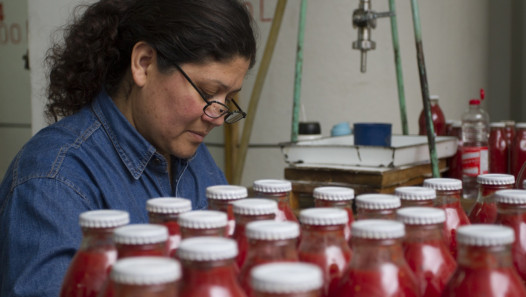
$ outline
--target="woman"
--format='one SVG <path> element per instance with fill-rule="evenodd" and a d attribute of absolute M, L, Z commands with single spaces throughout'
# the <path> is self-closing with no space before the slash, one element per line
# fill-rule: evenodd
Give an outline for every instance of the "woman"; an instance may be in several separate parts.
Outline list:
<path fill-rule="evenodd" d="M 50 67 L 47 114 L 57 122 L 39 132 L 23 147 L 10 166 L 0 187 L 0 296 L 57 296 L 65 271 L 81 240 L 78 216 L 84 211 L 104 208 L 121 209 L 130 212 L 131 223 L 147 222 L 146 199 L 163 196 L 177 196 L 192 199 L 193 209 L 207 208 L 205 190 L 209 185 L 228 183 L 203 143 L 205 136 L 215 127 L 236 121 L 246 116 L 232 99 L 240 90 L 246 73 L 254 64 L 256 47 L 251 18 L 243 4 L 234 0 L 101 0 L 90 6 L 67 28 L 63 44 L 55 45 L 47 56 Z M 237 110 L 228 109 L 232 102 Z"/>

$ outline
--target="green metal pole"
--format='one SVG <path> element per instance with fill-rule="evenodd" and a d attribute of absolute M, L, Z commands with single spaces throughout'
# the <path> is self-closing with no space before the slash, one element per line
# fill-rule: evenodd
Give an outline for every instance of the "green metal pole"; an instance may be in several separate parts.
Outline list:
<path fill-rule="evenodd" d="M 299 24 L 297 43 L 296 63 L 295 72 L 294 96 L 293 107 L 292 126 L 291 133 L 291 142 L 296 142 L 298 137 L 299 131 L 299 116 L 300 110 L 301 88 L 302 76 L 303 54 L 304 33 L 305 29 L 305 24 L 307 5 L 307 0 L 302 0 L 301 2 Z"/>

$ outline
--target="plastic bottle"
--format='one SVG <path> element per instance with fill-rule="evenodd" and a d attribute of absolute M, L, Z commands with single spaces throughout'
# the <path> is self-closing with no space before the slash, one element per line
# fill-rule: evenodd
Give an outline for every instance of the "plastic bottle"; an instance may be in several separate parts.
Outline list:
<path fill-rule="evenodd" d="M 480 185 L 476 202 L 472 210 L 469 214 L 469 219 L 472 224 L 479 223 L 486 223 L 490 224 L 495 223 L 497 212 L 494 196 L 495 192 L 499 190 L 509 189 L 513 188 L 515 181 L 513 175 L 503 174 L 484 174 L 477 177 L 478 184 Z"/>
<path fill-rule="evenodd" d="M 227 233 L 227 227 L 228 221 L 226 213 L 220 211 L 210 210 L 196 210 L 184 213 L 179 216 L 178 220 L 181 230 L 182 239 L 203 236 L 213 236 L 226 237 Z"/>
<path fill-rule="evenodd" d="M 516 131 L 512 146 L 511 155 L 512 173 L 517 180 L 517 184 L 520 185 L 523 181 L 518 179 L 524 178 L 525 173 L 520 177 L 519 175 L 522 168 L 526 162 L 526 123 L 517 123 L 515 127 L 515 131 Z"/>
<path fill-rule="evenodd" d="M 427 207 L 433 207 L 435 203 L 436 196 L 436 192 L 434 189 L 430 188 L 415 186 L 404 186 L 395 188 L 395 195 L 399 197 L 401 201 L 401 208 L 406 207 L 418 206 Z"/>
<path fill-rule="evenodd" d="M 227 225 L 227 236 L 232 237 L 234 233 L 235 227 L 235 220 L 231 203 L 238 200 L 248 197 L 248 192 L 246 187 L 233 185 L 217 185 L 213 186 L 207 187 L 206 192 L 206 196 L 208 200 L 208 209 L 213 210 L 221 211 L 226 213 L 228 222 Z"/>
<path fill-rule="evenodd" d="M 272 199 L 278 203 L 278 211 L 276 214 L 276 221 L 289 221 L 298 222 L 297 218 L 292 210 L 289 200 L 292 189 L 292 183 L 286 180 L 266 179 L 261 179 L 253 182 L 253 189 L 255 196 L 259 198 L 263 198 Z"/>
<path fill-rule="evenodd" d="M 504 122 L 495 122 L 490 124 L 490 132 L 488 142 L 489 166 L 489 173 L 501 173 L 506 174 L 509 172 L 508 163 L 509 163 L 508 156 L 509 151 L 508 144 L 506 138 L 506 127 Z"/>
<path fill-rule="evenodd" d="M 385 219 L 396 220 L 396 211 L 401 205 L 400 198 L 394 195 L 388 194 L 362 194 L 357 196 L 356 200 L 357 218 L 358 220 L 371 219 Z"/>
<path fill-rule="evenodd" d="M 335 187 L 325 186 L 323 187 L 318 187 L 314 189 L 313 194 L 314 201 L 315 207 L 332 207 L 342 209 L 346 211 L 349 219 L 347 224 L 345 228 L 345 238 L 350 244 L 351 234 L 351 226 L 354 221 L 354 217 L 352 207 L 352 202 L 354 199 L 354 191 L 352 188 L 344 187 Z"/>
<path fill-rule="evenodd" d="M 431 95 L 430 97 L 431 109 L 431 113 L 434 130 L 434 135 L 442 136 L 446 135 L 446 121 L 443 112 L 438 103 L 439 99 L 439 95 Z M 422 110 L 419 117 L 419 135 L 427 135 L 426 121 L 425 114 L 425 110 Z"/>

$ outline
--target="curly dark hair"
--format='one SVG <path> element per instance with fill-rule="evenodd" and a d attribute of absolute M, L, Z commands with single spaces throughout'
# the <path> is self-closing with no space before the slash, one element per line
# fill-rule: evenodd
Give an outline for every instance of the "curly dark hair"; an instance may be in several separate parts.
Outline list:
<path fill-rule="evenodd" d="M 148 42 L 158 53 L 158 65 L 160 70 L 165 72 L 171 70 L 174 64 L 195 63 L 202 63 L 210 60 L 224 62 L 238 56 L 248 58 L 251 67 L 255 64 L 256 48 L 253 20 L 244 4 L 237 0 L 101 0 L 91 5 L 79 7 L 76 19 L 65 30 L 63 43 L 55 44 L 48 53 L 46 60 L 49 67 L 49 85 L 47 90 L 48 102 L 46 106 L 46 116 L 56 121 L 59 117 L 71 115 L 92 102 L 97 94 L 104 88 L 112 95 L 116 91 L 129 69 L 132 49 L 135 44 L 140 41 Z"/>

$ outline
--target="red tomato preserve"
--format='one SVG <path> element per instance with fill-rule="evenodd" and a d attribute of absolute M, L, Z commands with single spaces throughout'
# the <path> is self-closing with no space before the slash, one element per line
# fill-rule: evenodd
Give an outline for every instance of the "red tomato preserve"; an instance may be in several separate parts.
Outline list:
<path fill-rule="evenodd" d="M 221 211 L 227 214 L 227 228 L 226 232 L 228 237 L 232 237 L 234 233 L 236 223 L 235 220 L 233 211 L 232 202 L 245 198 L 249 195 L 246 187 L 233 185 L 218 185 L 207 187 L 206 192 L 206 196 L 208 200 L 208 209 L 212 210 Z"/>
<path fill-rule="evenodd" d="M 276 212 L 278 208 L 276 202 L 268 199 L 254 198 L 245 199 L 233 202 L 233 210 L 236 223 L 235 231 L 233 237 L 236 241 L 238 246 L 238 254 L 236 261 L 238 268 L 242 267 L 245 261 L 248 249 L 248 241 L 245 232 L 246 226 L 249 222 L 264 220 L 274 220 Z"/>
<path fill-rule="evenodd" d="M 493 123 L 490 123 L 490 133 L 488 141 L 489 167 L 489 173 L 502 173 L 506 174 L 509 172 L 508 167 L 508 143 L 506 137 L 506 126 L 504 122 L 497 122 Z"/>
<path fill-rule="evenodd" d="M 323 283 L 321 269 L 314 265 L 306 263 L 270 263 L 257 266 L 251 271 L 251 284 L 254 289 L 254 297 L 321 297 L 321 291 Z"/>
<path fill-rule="evenodd" d="M 431 112 L 431 116 L 434 130 L 434 134 L 440 136 L 446 135 L 446 121 L 443 112 L 438 103 L 439 99 L 439 95 L 430 95 Z M 422 110 L 419 116 L 419 135 L 427 135 L 426 121 L 425 112 L 426 111 Z"/>
<path fill-rule="evenodd" d="M 168 228 L 169 236 L 168 241 L 169 257 L 175 257 L 177 248 L 181 240 L 181 234 L 179 225 L 177 221 L 179 214 L 186 212 L 191 211 L 191 201 L 183 198 L 165 197 L 161 198 L 148 199 L 146 207 L 148 212 L 149 222 L 152 224 L 160 224 L 165 226 Z"/>
<path fill-rule="evenodd" d="M 477 177 L 477 182 L 479 186 L 478 194 L 476 202 L 472 210 L 469 215 L 470 222 L 474 224 L 477 223 L 487 223 L 491 224 L 496 222 L 497 210 L 494 199 L 494 193 L 499 190 L 509 189 L 513 188 L 515 180 L 512 175 L 504 174 L 482 174 Z"/>
<path fill-rule="evenodd" d="M 205 237 L 186 238 L 182 241 L 178 251 L 178 256 L 181 262 L 183 270 L 183 275 L 179 297 L 246 297 L 236 278 L 236 268 L 234 260 L 237 254 L 237 245 L 235 241 L 231 239 L 219 237 Z"/>
<path fill-rule="evenodd" d="M 446 243 L 443 234 L 443 224 L 446 220 L 446 215 L 444 210 L 438 208 L 422 207 L 410 207 L 397 210 L 398 219 L 405 224 L 406 236 L 403 243 L 405 259 L 414 273 L 420 288 L 420 296 L 433 297 L 437 297 L 441 296 L 442 291 L 445 286 L 454 272 L 456 267 L 455 260 L 449 251 L 449 247 Z"/>
<path fill-rule="evenodd" d="M 353 237 L 352 242 L 353 257 L 339 284 L 338 292 L 330 297 L 419 297 L 419 288 L 414 274 L 404 258 L 402 239 L 405 235 L 403 223 L 391 220 L 385 220 L 367 219 L 354 222 L 352 228 Z"/>
<path fill-rule="evenodd" d="M 117 227 L 122 226 L 129 223 L 129 215 L 127 212 L 118 210 L 95 210 L 81 213 L 79 217 L 79 225 L 81 226 L 83 235 L 80 247 L 73 258 L 66 273 L 60 292 L 60 297 L 80 297 L 97 296 L 109 274 L 111 267 L 117 259 L 117 251 L 113 239 L 113 230 Z"/>
<path fill-rule="evenodd" d="M 278 211 L 275 219 L 278 221 L 289 221 L 298 222 L 298 221 L 290 205 L 289 199 L 290 193 L 292 190 L 292 185 L 290 181 L 285 180 L 263 179 L 254 181 L 253 186 L 253 190 L 256 197 L 261 198 L 274 199 L 278 204 Z"/>
<path fill-rule="evenodd" d="M 493 297 L 510 296 L 526 296 L 526 290 L 512 263 L 511 246 L 514 240 L 514 233 L 510 227 L 486 224 L 474 224 L 459 227 L 457 234 L 458 237 L 459 249 L 457 261 L 458 266 L 455 272 L 445 288 L 442 296 L 456 297 L 475 296 Z"/>
<path fill-rule="evenodd" d="M 227 233 L 228 218 L 226 213 L 220 211 L 210 210 L 196 210 L 184 213 L 179 216 L 178 221 L 181 231 L 182 239 L 204 236 L 211 236 L 226 237 Z"/>
<path fill-rule="evenodd" d="M 181 276 L 181 271 L 180 264 L 176 260 L 162 257 L 131 257 L 124 259 L 118 260 L 113 267 L 111 273 L 111 279 L 115 288 L 115 297 L 178 297 L 178 281 Z"/>
<path fill-rule="evenodd" d="M 313 195 L 315 207 L 331 207 L 343 209 L 347 212 L 349 219 L 344 231 L 346 240 L 350 245 L 351 233 L 351 227 L 354 217 L 352 207 L 352 202 L 354 198 L 354 191 L 352 188 L 340 187 L 318 187 L 313 190 Z"/>
<path fill-rule="evenodd" d="M 395 195 L 399 197 L 401 201 L 401 207 L 411 207 L 415 206 L 428 207 L 433 207 L 435 202 L 436 196 L 436 191 L 430 188 L 415 186 L 406 186 L 402 187 L 397 187 L 395 190 Z"/>
<path fill-rule="evenodd" d="M 372 219 L 383 219 L 396 220 L 396 211 L 401 205 L 400 198 L 394 195 L 386 194 L 363 194 L 356 197 L 357 220 Z"/>
<path fill-rule="evenodd" d="M 521 169 L 523 165 L 526 161 L 526 123 L 517 123 L 515 127 L 516 131 L 512 146 L 511 153 L 511 172 L 517 179 Z"/>

